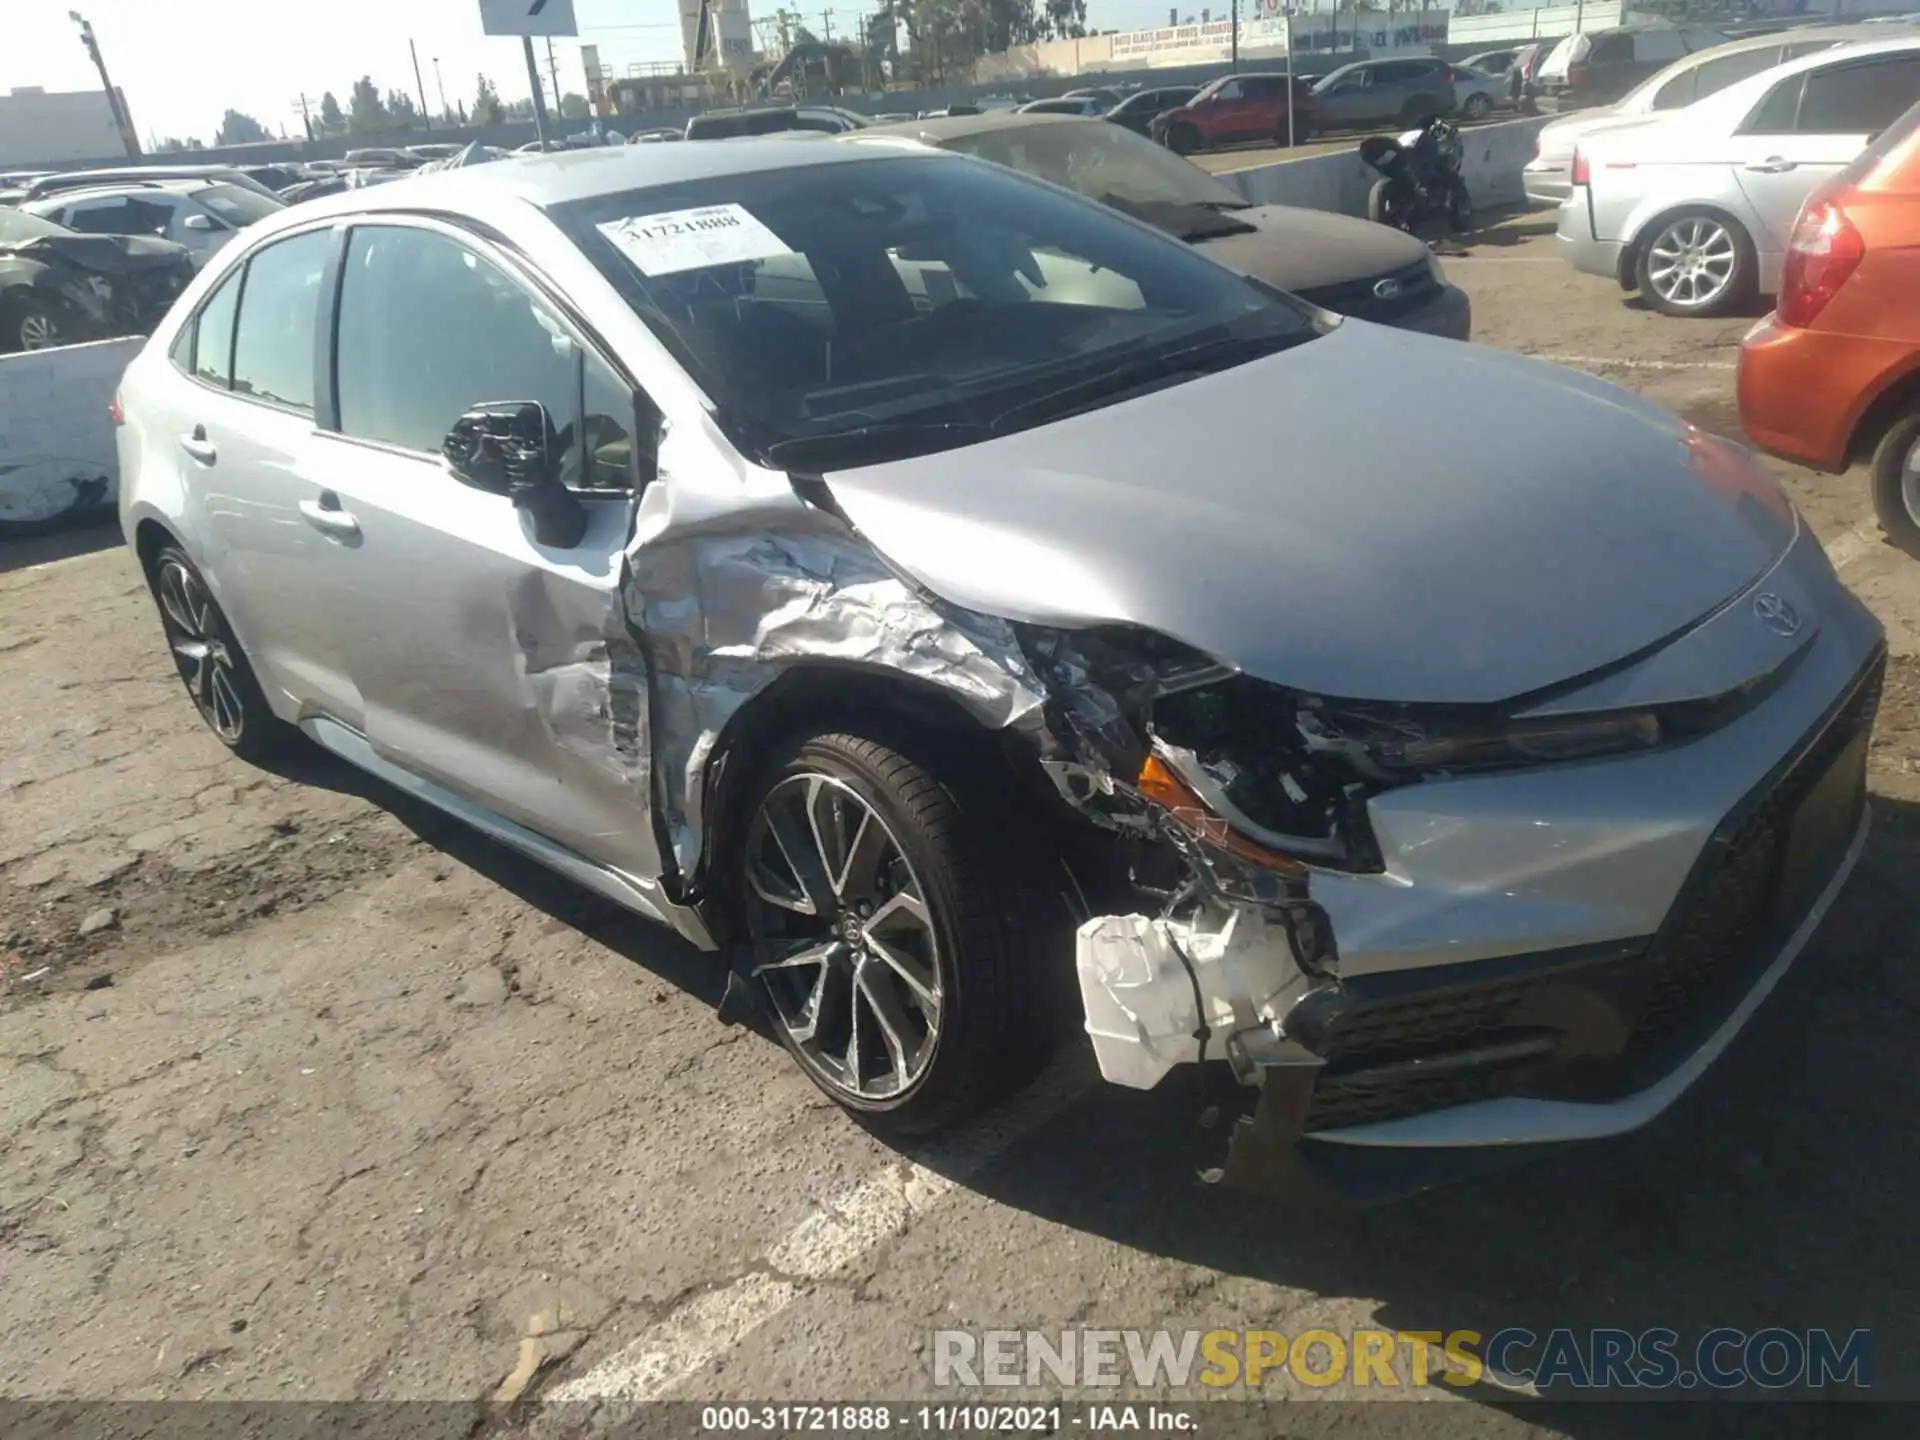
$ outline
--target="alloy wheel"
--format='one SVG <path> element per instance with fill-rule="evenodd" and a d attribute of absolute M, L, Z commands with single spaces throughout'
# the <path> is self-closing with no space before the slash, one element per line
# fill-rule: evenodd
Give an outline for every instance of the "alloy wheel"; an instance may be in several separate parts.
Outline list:
<path fill-rule="evenodd" d="M 233 656 L 223 636 L 217 610 L 200 577 L 178 560 L 165 559 L 159 569 L 157 589 L 166 635 L 182 678 L 207 724 L 229 745 L 237 742 L 245 729 L 247 716 L 235 672 Z"/>
<path fill-rule="evenodd" d="M 1738 250 L 1732 234 L 1722 224 L 1700 215 L 1675 221 L 1662 230 L 1648 249 L 1647 279 L 1661 298 L 1674 305 L 1691 309 L 1706 306 L 1723 296 L 1733 282 L 1738 263 Z"/>
<path fill-rule="evenodd" d="M 20 321 L 17 336 L 21 350 L 35 351 L 54 347 L 62 343 L 58 326 L 52 317 L 36 310 L 28 312 Z"/>
<path fill-rule="evenodd" d="M 755 968 L 792 1050 L 830 1091 L 869 1105 L 893 1101 L 913 1089 L 928 1071 L 940 1040 L 944 1001 L 939 942 L 924 890 L 896 835 L 876 809 L 849 785 L 834 776 L 807 772 L 788 776 L 770 790 L 749 828 L 746 850 L 750 929 L 759 959 Z"/>

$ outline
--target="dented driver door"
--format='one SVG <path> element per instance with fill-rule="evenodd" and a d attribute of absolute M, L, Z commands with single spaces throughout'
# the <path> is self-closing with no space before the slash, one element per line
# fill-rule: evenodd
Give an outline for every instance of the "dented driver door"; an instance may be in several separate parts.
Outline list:
<path fill-rule="evenodd" d="M 468 240 L 433 224 L 356 227 L 342 276 L 337 337 L 338 432 L 316 477 L 357 533 L 334 551 L 357 612 L 356 666 L 368 741 L 381 756 L 594 861 L 644 879 L 660 873 L 645 791 L 646 690 L 642 658 L 626 628 L 618 587 L 633 503 L 626 457 L 634 394 L 514 275 Z M 562 478 L 586 511 L 586 533 L 570 548 L 543 546 L 511 499 L 456 479 L 437 454 L 442 437 L 474 404 L 502 400 L 540 402 L 553 417 Z"/>

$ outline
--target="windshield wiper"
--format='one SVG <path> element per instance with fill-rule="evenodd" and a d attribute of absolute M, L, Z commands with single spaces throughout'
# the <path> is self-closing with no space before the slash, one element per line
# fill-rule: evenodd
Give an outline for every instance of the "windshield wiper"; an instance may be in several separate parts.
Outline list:
<path fill-rule="evenodd" d="M 1054 389 L 1014 405 L 994 416 L 989 430 L 997 435 L 1075 414 L 1158 381 L 1226 369 L 1278 352 L 1313 338 L 1317 331 L 1303 326 L 1298 332 L 1253 335 L 1217 335 L 1202 342 L 1116 365 L 1084 380 Z"/>
<path fill-rule="evenodd" d="M 987 439 L 992 432 L 980 422 L 899 422 L 876 422 L 843 430 L 801 436 L 777 441 L 760 448 L 760 459 L 772 469 L 809 471 L 875 463 Z"/>

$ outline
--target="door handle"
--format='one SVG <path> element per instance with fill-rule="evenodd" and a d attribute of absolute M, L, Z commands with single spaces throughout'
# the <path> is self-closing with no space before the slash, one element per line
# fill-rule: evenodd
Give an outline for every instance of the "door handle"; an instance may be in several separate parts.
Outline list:
<path fill-rule="evenodd" d="M 179 437 L 179 445 L 184 452 L 201 464 L 211 465 L 217 462 L 218 448 L 208 440 L 205 426 L 197 424 L 190 434 Z"/>
<path fill-rule="evenodd" d="M 1773 156 L 1761 161 L 1749 163 L 1743 167 L 1748 172 L 1771 174 L 1789 172 L 1797 168 L 1797 163 L 1778 156 Z"/>
<path fill-rule="evenodd" d="M 301 500 L 298 507 L 303 517 L 317 529 L 328 535 L 339 537 L 358 537 L 361 533 L 357 519 L 350 513 L 341 508 L 337 494 L 324 490 L 317 500 Z"/>

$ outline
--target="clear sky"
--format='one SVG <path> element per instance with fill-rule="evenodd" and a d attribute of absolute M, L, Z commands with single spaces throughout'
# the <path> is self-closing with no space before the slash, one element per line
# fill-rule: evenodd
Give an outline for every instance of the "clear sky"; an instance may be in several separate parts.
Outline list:
<path fill-rule="evenodd" d="M 114 81 L 125 93 L 141 136 L 194 136 L 210 143 L 221 116 L 229 106 L 251 114 L 275 133 L 298 134 L 298 99 L 303 90 L 313 103 L 330 88 L 344 107 L 351 84 L 364 73 L 381 89 L 416 90 L 407 40 L 416 41 L 429 105 L 440 108 L 433 61 L 436 56 L 448 103 L 471 100 L 483 71 L 509 101 L 529 92 L 518 43 L 481 35 L 477 0 L 72 0 L 0 0 L 6 39 L 0 47 L 0 90 L 35 85 L 54 91 L 97 88 L 98 81 L 67 12 L 77 8 L 93 24 Z M 597 44 L 605 65 L 677 60 L 681 50 L 676 0 L 574 0 L 581 40 L 555 43 L 563 89 L 582 90 L 578 43 Z M 1089 0 L 1089 23 L 1096 28 L 1128 28 L 1165 23 L 1168 0 Z M 846 34 L 879 0 L 787 0 L 814 32 L 823 33 L 820 11 L 832 7 L 831 31 Z M 753 0 L 755 18 L 772 16 L 777 0 Z M 1207 0 L 1222 17 L 1229 0 Z M 1181 13 L 1199 15 L 1201 4 L 1183 4 Z"/>

